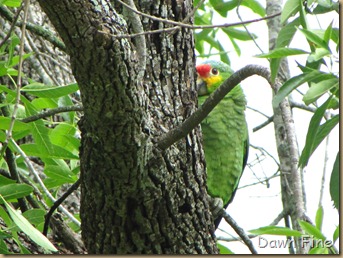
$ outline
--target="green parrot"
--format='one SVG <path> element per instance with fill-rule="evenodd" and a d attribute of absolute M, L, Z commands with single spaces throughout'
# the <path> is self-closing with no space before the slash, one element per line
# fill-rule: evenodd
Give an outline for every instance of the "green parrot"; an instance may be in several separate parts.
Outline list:
<path fill-rule="evenodd" d="M 245 117 L 246 99 L 241 86 L 237 85 L 234 89 L 229 92 L 201 123 L 203 138 L 203 145 L 207 169 L 207 180 L 208 192 L 212 199 L 218 201 L 218 197 L 222 199 L 224 209 L 232 202 L 234 196 L 247 161 L 249 144 L 248 141 L 248 131 Z M 203 104 L 207 97 L 221 85 L 233 72 L 228 64 L 218 61 L 209 60 L 196 67 L 198 75 L 197 88 L 198 86 L 198 97 L 199 105 Z M 217 228 L 221 219 L 220 215 L 215 221 L 215 228 Z"/>

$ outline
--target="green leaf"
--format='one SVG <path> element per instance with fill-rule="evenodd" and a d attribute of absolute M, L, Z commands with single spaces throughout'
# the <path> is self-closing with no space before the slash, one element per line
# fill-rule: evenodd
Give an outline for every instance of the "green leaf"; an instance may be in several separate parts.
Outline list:
<path fill-rule="evenodd" d="M 301 7 L 301 1 L 297 0 L 287 0 L 287 1 L 285 4 L 283 10 L 282 8 L 281 19 L 281 24 L 284 24 L 288 19 L 289 18 L 297 13 Z"/>
<path fill-rule="evenodd" d="M 76 155 L 67 150 L 66 150 L 61 147 L 56 145 L 52 145 L 52 150 L 48 152 L 42 150 L 41 146 L 36 144 L 23 144 L 22 143 L 21 148 L 28 156 L 34 156 L 42 158 L 62 159 L 76 159 L 80 158 Z"/>
<path fill-rule="evenodd" d="M 26 92 L 38 97 L 49 98 L 55 98 L 67 95 L 75 92 L 79 89 L 77 83 L 70 84 L 65 86 L 47 86 L 43 84 L 39 83 L 33 83 L 23 87 L 21 90 L 22 91 Z"/>
<path fill-rule="evenodd" d="M 326 44 L 328 45 L 330 39 L 331 39 L 332 30 L 333 20 L 329 25 L 325 31 L 325 33 L 323 38 Z"/>
<path fill-rule="evenodd" d="M 0 238 L 1 240 L 4 239 L 12 237 L 11 234 L 9 234 L 5 232 L 1 229 L 0 230 Z M 1 251 L 0 253 L 2 254 Z"/>
<path fill-rule="evenodd" d="M 310 62 L 310 63 L 319 61 L 321 59 L 326 56 L 330 56 L 331 54 L 332 53 L 328 50 L 320 47 L 318 48 L 316 48 L 314 53 L 313 53 L 309 56 L 307 61 Z"/>
<path fill-rule="evenodd" d="M 316 238 L 319 239 L 324 240 L 322 241 L 326 240 L 326 238 L 319 229 L 316 228 L 316 227 L 305 221 L 300 220 L 298 221 L 300 226 L 307 234 Z"/>
<path fill-rule="evenodd" d="M 275 48 L 277 48 L 288 47 L 294 36 L 297 30 L 297 26 L 301 25 L 300 24 L 299 18 L 296 18 L 295 20 L 282 27 L 278 35 Z"/>
<path fill-rule="evenodd" d="M 333 11 L 339 12 L 339 2 L 341 1 L 329 1 L 330 4 L 326 4 L 325 1 L 318 1 L 318 6 L 314 9 L 312 13 L 315 14 L 320 14 L 327 13 Z"/>
<path fill-rule="evenodd" d="M 236 7 L 236 4 L 232 1 L 225 2 L 222 0 L 211 0 L 209 1 L 211 5 L 216 11 L 218 13 L 223 17 L 227 18 L 227 13 L 230 9 L 231 10 Z"/>
<path fill-rule="evenodd" d="M 276 235 L 293 236 L 299 237 L 302 235 L 301 232 L 294 230 L 291 229 L 287 227 L 271 226 L 264 226 L 266 227 L 261 227 L 257 229 L 249 230 L 250 233 L 258 235 L 268 234 L 269 235 Z"/>
<path fill-rule="evenodd" d="M 305 18 L 307 18 L 307 14 L 304 7 L 303 2 L 303 0 L 299 0 L 300 4 L 299 13 L 300 26 L 301 24 L 302 28 L 307 29 L 308 27 L 307 19 Z"/>
<path fill-rule="evenodd" d="M 13 131 L 25 131 L 30 129 L 30 126 L 28 124 L 21 122 L 17 120 L 14 123 Z M 2 117 L 1 115 L 0 120 L 0 129 L 7 130 L 8 130 L 12 119 L 9 117 Z"/>
<path fill-rule="evenodd" d="M 305 36 L 308 40 L 316 45 L 316 47 L 321 47 L 330 51 L 329 47 L 328 49 L 328 44 L 321 38 L 316 34 L 309 30 L 303 29 L 298 28 Z"/>
<path fill-rule="evenodd" d="M 80 143 L 79 139 L 75 138 L 75 136 L 77 129 L 75 126 L 67 123 L 60 123 L 51 131 L 50 135 L 50 139 L 52 143 L 61 147 L 68 150 L 68 151 L 78 153 Z"/>
<path fill-rule="evenodd" d="M 23 216 L 17 211 L 12 208 L 5 200 L 2 196 L 0 196 L 0 200 L 4 203 L 10 216 L 14 222 L 30 239 L 50 253 L 53 252 L 58 252 L 58 251 L 49 240 L 26 220 L 24 216 Z"/>
<path fill-rule="evenodd" d="M 31 126 L 31 132 L 35 142 L 39 147 L 41 150 L 41 152 L 46 152 L 44 153 L 49 154 L 53 151 L 52 149 L 52 145 L 49 138 L 49 130 L 52 130 L 47 128 L 42 120 L 37 120 L 28 124 Z"/>
<path fill-rule="evenodd" d="M 228 36 L 242 41 L 246 41 L 250 40 L 255 39 L 257 38 L 256 34 L 253 34 L 253 33 L 249 35 L 245 30 L 239 30 L 235 28 L 231 27 L 226 27 L 228 28 L 222 28 L 223 32 L 228 35 Z"/>
<path fill-rule="evenodd" d="M 19 55 L 15 56 L 10 60 L 10 61 L 8 65 L 9 68 L 13 67 L 19 64 L 19 59 L 20 61 Z M 34 53 L 26 53 L 28 54 L 23 54 L 22 57 L 23 61 L 24 60 L 31 56 Z"/>
<path fill-rule="evenodd" d="M 44 184 L 45 185 L 47 189 L 53 189 L 60 186 L 65 184 L 66 182 L 63 180 L 57 180 L 47 177 L 47 178 L 43 180 Z M 51 206 L 53 204 L 50 200 L 50 199 L 45 200 L 49 203 L 46 203 Z"/>
<path fill-rule="evenodd" d="M 337 87 L 338 89 L 339 82 L 338 78 L 330 78 L 332 79 L 323 80 L 318 83 L 312 83 L 310 88 L 309 89 L 305 94 L 303 97 L 303 100 L 306 105 L 308 105 L 313 102 L 315 101 L 324 94 L 328 92 L 331 89 L 335 87 Z"/>
<path fill-rule="evenodd" d="M 30 223 L 37 226 L 45 221 L 45 210 L 41 209 L 31 209 L 24 212 L 23 215 Z"/>
<path fill-rule="evenodd" d="M 219 250 L 219 253 L 222 254 L 234 254 L 230 249 L 223 245 L 218 242 L 217 241 L 217 246 Z"/>
<path fill-rule="evenodd" d="M 330 191 L 331 199 L 333 200 L 335 208 L 338 209 L 339 209 L 340 196 L 340 171 L 339 166 L 340 162 L 340 158 L 339 151 L 336 156 L 336 158 L 333 167 L 330 179 Z"/>
<path fill-rule="evenodd" d="M 5 199 L 9 200 L 21 198 L 26 196 L 32 193 L 33 189 L 32 187 L 26 184 L 20 184 L 16 183 L 14 184 L 10 184 L 4 185 L 0 187 L 0 195 L 2 195 Z"/>
<path fill-rule="evenodd" d="M 329 253 L 329 249 L 326 247 L 313 247 L 309 252 L 308 254 L 327 254 Z"/>
<path fill-rule="evenodd" d="M 294 55 L 309 54 L 309 53 L 305 51 L 300 49 L 288 48 L 279 48 L 271 50 L 269 53 L 268 53 L 256 55 L 255 57 L 264 58 L 281 58 Z"/>
<path fill-rule="evenodd" d="M 45 155 L 48 155 L 53 152 L 53 147 L 51 143 L 48 134 L 49 136 L 49 129 L 45 125 L 43 121 L 44 120 L 37 120 L 28 124 L 31 128 L 31 130 L 32 136 L 35 142 L 39 147 L 40 151 L 40 153 L 45 153 Z M 36 115 L 38 112 L 36 108 L 28 101 L 25 101 L 24 104 L 26 108 L 26 112 L 27 116 L 29 116 Z"/>
<path fill-rule="evenodd" d="M 282 59 L 278 58 L 274 58 L 270 60 L 271 77 L 271 82 L 274 83 L 278 73 L 280 64 Z"/>
<path fill-rule="evenodd" d="M 333 96 L 328 106 L 328 109 L 333 109 L 335 110 L 339 108 L 339 99 L 335 96 Z"/>
<path fill-rule="evenodd" d="M 5 223 L 10 230 L 13 231 L 12 229 L 15 227 L 12 227 L 13 223 L 7 212 L 6 212 L 4 207 L 1 204 L 0 206 L 0 217 Z"/>
<path fill-rule="evenodd" d="M 337 115 L 326 122 L 320 126 L 320 123 L 325 113 L 328 104 L 330 103 L 331 97 L 329 98 L 323 105 L 318 108 L 312 117 L 310 122 L 309 127 L 307 132 L 306 141 L 304 148 L 299 159 L 299 167 L 304 168 L 307 164 L 309 159 L 312 154 L 321 142 L 338 122 L 339 118 Z"/>
<path fill-rule="evenodd" d="M 10 43 L 8 45 L 8 58 L 6 64 L 5 63 L 5 68 L 9 68 L 13 58 L 15 50 L 15 47 L 20 43 L 20 39 L 19 38 L 16 34 L 12 34 L 10 38 Z M 8 72 L 7 70 L 6 72 Z"/>
<path fill-rule="evenodd" d="M 65 169 L 61 169 L 61 167 L 57 166 L 49 165 L 45 167 L 44 172 L 47 176 L 53 179 L 63 181 L 66 183 L 74 183 L 77 179 L 77 177 L 69 170 Z"/>
<path fill-rule="evenodd" d="M 10 252 L 9 253 L 8 248 L 3 239 L 1 239 L 0 242 L 0 253 L 2 254 L 6 254 L 4 255 L 9 254 L 14 254 Z"/>
<path fill-rule="evenodd" d="M 237 53 L 238 56 L 241 56 L 241 50 L 239 46 L 236 42 L 234 38 L 230 37 L 229 38 L 234 48 L 236 53 Z M 226 63 L 230 65 L 232 64 L 230 63 Z"/>
<path fill-rule="evenodd" d="M 315 70 L 312 71 L 312 72 L 300 74 L 300 75 L 293 77 L 286 81 L 281 87 L 275 96 L 274 96 L 272 101 L 273 107 L 277 107 L 283 99 L 287 96 L 295 89 L 304 83 L 309 82 L 314 82 L 322 80 L 334 78 L 332 74 L 323 73 Z"/>
<path fill-rule="evenodd" d="M 335 42 L 334 43 L 338 44 L 337 45 L 338 47 L 340 38 L 339 35 L 339 29 L 335 28 L 333 28 L 331 34 L 331 40 Z M 336 51 L 338 52 L 337 48 Z"/>
<path fill-rule="evenodd" d="M 255 13 L 262 17 L 264 17 L 266 14 L 265 9 L 261 4 L 259 1 L 255 0 L 243 0 L 240 4 L 248 8 Z"/>
<path fill-rule="evenodd" d="M 316 136 L 313 142 L 313 152 L 320 144 L 327 136 L 332 130 L 339 122 L 339 115 L 335 115 L 330 119 L 326 121 L 326 122 L 319 126 Z"/>
<path fill-rule="evenodd" d="M 323 217 L 324 211 L 322 206 L 320 206 L 317 211 L 316 214 L 315 222 L 316 224 L 317 229 L 321 230 L 322 229 Z"/>
<path fill-rule="evenodd" d="M 21 3 L 21 0 L 4 0 L 2 3 L 7 6 L 10 7 L 20 7 Z"/>
<path fill-rule="evenodd" d="M 333 243 L 335 243 L 339 237 L 340 235 L 340 226 L 338 225 L 335 230 L 333 234 Z"/>
<path fill-rule="evenodd" d="M 56 98 L 36 98 L 31 102 L 34 107 L 38 110 L 46 109 L 48 108 L 52 109 L 53 108 L 57 108 L 58 106 L 58 102 Z"/>
<path fill-rule="evenodd" d="M 65 95 L 67 96 L 63 96 L 58 99 L 58 106 L 60 107 L 73 106 L 74 104 L 70 96 L 71 95 Z M 66 121 L 74 125 L 76 112 L 74 111 L 71 112 L 65 112 L 61 113 L 61 115 L 64 119 Z"/>
<path fill-rule="evenodd" d="M 0 186 L 8 185 L 11 184 L 15 184 L 16 182 L 17 181 L 8 178 L 2 175 L 0 175 Z"/>

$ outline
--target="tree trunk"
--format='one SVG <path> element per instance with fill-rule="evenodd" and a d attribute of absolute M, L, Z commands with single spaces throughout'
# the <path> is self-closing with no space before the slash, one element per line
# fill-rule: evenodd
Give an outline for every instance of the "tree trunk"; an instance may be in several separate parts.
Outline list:
<path fill-rule="evenodd" d="M 156 148 L 157 138 L 177 126 L 196 109 L 196 101 L 193 42 L 192 30 L 182 29 L 167 33 L 158 33 L 126 38 L 120 37 L 124 35 L 171 27 L 171 25 L 138 15 L 116 1 L 113 5 L 109 1 L 45 0 L 38 0 L 66 45 L 71 60 L 73 73 L 79 85 L 84 109 L 84 116 L 80 122 L 82 137 L 80 153 L 81 171 L 81 204 L 82 236 L 89 253 L 106 254 L 160 253 L 168 254 L 197 253 L 214 253 L 218 252 L 215 242 L 213 223 L 207 199 L 204 157 L 201 148 L 199 126 L 186 137 L 163 152 Z M 142 12 L 159 17 L 179 21 L 183 21 L 192 9 L 192 1 L 162 1 L 135 1 L 136 7 Z M 129 0 L 125 2 L 135 8 L 133 1 Z M 185 21 L 191 23 L 192 19 L 188 17 Z"/>
<path fill-rule="evenodd" d="M 285 211 L 285 225 L 301 232 L 302 230 L 297 220 L 305 218 L 305 209 L 302 182 L 300 172 L 298 168 L 299 154 L 297 141 L 295 131 L 293 116 L 291 108 L 287 99 L 284 99 L 277 108 L 274 108 L 274 125 L 278 155 L 280 160 L 281 182 L 281 190 L 283 207 Z M 269 34 L 269 49 L 271 50 L 275 48 L 278 35 L 281 29 L 280 18 L 279 16 L 267 21 Z M 275 93 L 278 91 L 281 84 L 290 78 L 289 69 L 287 59 L 283 59 L 280 64 L 280 68 L 277 77 L 275 85 Z M 267 0 L 267 6 L 266 10 L 268 15 L 274 14 L 282 11 L 282 0 Z M 306 249 L 301 241 L 301 238 L 295 238 L 295 246 L 289 246 L 289 252 L 292 253 L 302 254 L 306 253 Z"/>

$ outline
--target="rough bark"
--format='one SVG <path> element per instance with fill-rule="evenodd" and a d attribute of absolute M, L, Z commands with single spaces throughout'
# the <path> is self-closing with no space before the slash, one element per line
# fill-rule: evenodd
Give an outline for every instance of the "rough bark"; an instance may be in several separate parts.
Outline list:
<path fill-rule="evenodd" d="M 80 124 L 82 139 L 80 152 L 81 170 L 81 204 L 82 236 L 89 253 L 107 254 L 142 253 L 216 253 L 214 230 L 206 195 L 204 165 L 204 158 L 201 150 L 199 128 L 197 128 L 185 138 L 163 151 L 155 147 L 157 138 L 178 125 L 195 110 L 196 102 L 193 43 L 192 30 L 182 29 L 170 34 L 166 33 L 148 35 L 144 38 L 116 38 L 116 35 L 135 33 L 140 30 L 146 31 L 171 26 L 151 19 L 139 17 L 141 24 L 137 23 L 137 17 L 119 4 L 112 4 L 108 1 L 67 1 L 39 0 L 40 4 L 55 27 L 66 46 L 71 62 L 73 73 L 79 85 L 84 109 L 84 116 Z M 191 1 L 139 1 L 135 3 L 138 10 L 160 17 L 180 21 L 191 11 L 192 5 Z M 140 50 L 142 39 L 146 45 L 146 54 Z"/>
<path fill-rule="evenodd" d="M 285 211 L 285 222 L 286 226 L 291 227 L 296 230 L 302 231 L 297 220 L 305 218 L 305 209 L 302 185 L 300 172 L 298 168 L 299 154 L 292 112 L 288 100 L 284 99 L 279 106 L 273 109 L 274 113 L 274 125 L 277 148 L 280 161 L 281 181 L 281 190 L 283 207 Z M 280 17 L 276 17 L 267 21 L 269 31 L 269 47 L 271 51 L 275 47 L 278 34 L 281 28 L 280 21 Z M 287 59 L 282 59 L 280 66 L 280 70 L 277 77 L 275 87 L 275 94 L 283 82 L 290 78 Z M 267 2 L 267 15 L 268 15 L 282 11 L 282 0 L 277 1 L 271 0 Z M 295 253 L 306 253 L 306 249 L 301 242 L 300 238 L 295 240 Z M 289 246 L 290 253 L 294 252 L 293 246 Z"/>

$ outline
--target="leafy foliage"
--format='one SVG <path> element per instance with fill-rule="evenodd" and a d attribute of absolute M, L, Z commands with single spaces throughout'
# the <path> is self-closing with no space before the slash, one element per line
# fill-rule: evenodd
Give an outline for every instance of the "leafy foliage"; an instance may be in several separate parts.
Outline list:
<path fill-rule="evenodd" d="M 37 175 L 44 178 L 42 183 L 46 190 L 56 194 L 63 184 L 73 183 L 78 179 L 79 169 L 79 160 L 78 156 L 80 141 L 78 136 L 79 132 L 76 124 L 79 118 L 74 111 L 68 112 L 68 115 L 59 116 L 57 120 L 50 117 L 40 117 L 41 112 L 55 108 L 58 115 L 58 108 L 69 106 L 73 106 L 72 94 L 78 91 L 78 87 L 75 83 L 63 86 L 49 86 L 33 80 L 26 78 L 30 83 L 20 89 L 20 103 L 15 102 L 17 92 L 15 78 L 18 74 L 17 67 L 19 60 L 19 56 L 16 52 L 16 48 L 21 41 L 14 33 L 6 43 L 0 48 L 0 80 L 8 83 L 0 86 L 0 142 L 8 141 L 8 150 L 5 155 L 6 144 L 0 145 L 1 153 L 0 168 L 3 172 L 0 176 L 0 189 L 1 201 L 7 209 L 0 208 L 0 216 L 3 222 L 1 234 L 0 249 L 2 253 L 12 253 L 7 248 L 4 240 L 11 237 L 16 243 L 22 253 L 31 253 L 20 242 L 17 232 L 22 231 L 38 245 L 48 252 L 54 252 L 58 250 L 37 229 L 42 230 L 46 211 L 46 205 L 52 205 L 52 201 L 46 193 L 33 174 L 24 157 L 34 157 L 43 162 L 43 166 L 36 171 Z M 19 198 L 25 202 L 27 198 L 31 198 L 40 208 L 29 209 L 22 213 L 16 210 L 12 206 L 20 207 Z M 12 0 L 0 3 L 12 7 L 19 7 L 21 2 Z M 11 139 L 8 133 L 11 123 L 14 123 Z M 17 104 L 18 111 L 14 120 L 12 115 Z M 35 53 L 23 54 L 24 59 L 28 58 Z M 14 161 L 10 163 L 8 155 L 13 155 Z M 33 118 L 31 122 L 22 122 L 28 118 Z M 74 225 L 75 232 L 79 230 L 78 226 Z M 14 145 L 14 141 L 21 142 Z M 20 181 L 15 179 L 20 177 Z M 10 175 L 7 171 L 11 171 Z"/>
<path fill-rule="evenodd" d="M 40 232 L 44 223 L 44 215 L 53 202 L 43 187 L 55 197 L 64 185 L 75 183 L 79 177 L 80 167 L 78 155 L 80 143 L 78 125 L 79 116 L 74 110 L 61 114 L 57 110 L 62 107 L 70 107 L 74 105 L 74 96 L 77 95 L 78 87 L 75 83 L 60 86 L 54 85 L 47 85 L 24 74 L 26 83 L 20 90 L 20 102 L 16 104 L 17 90 L 16 79 L 18 72 L 19 54 L 17 50 L 21 39 L 13 32 L 0 48 L 0 143 L 0 192 L 1 198 L 0 215 L 2 226 L 0 232 L 0 252 L 5 254 L 12 253 L 6 244 L 6 239 L 11 239 L 18 246 L 21 253 L 26 254 L 30 252 L 21 242 L 18 232 L 23 232 L 47 252 L 55 252 L 56 248 Z M 311 1 L 287 0 L 281 14 L 282 29 L 279 33 L 274 50 L 257 56 L 269 60 L 272 79 L 274 81 L 279 70 L 281 59 L 291 56 L 307 56 L 306 65 L 297 64 L 302 73 L 284 82 L 278 93 L 274 96 L 273 105 L 277 106 L 281 101 L 305 83 L 309 87 L 303 98 L 304 104 L 316 108 L 307 130 L 306 142 L 299 161 L 299 166 L 305 167 L 311 159 L 312 154 L 337 125 L 339 121 L 338 115 L 331 116 L 327 115 L 331 109 L 337 110 L 339 105 L 339 76 L 333 71 L 332 66 L 337 60 L 339 45 L 339 30 L 332 23 L 326 28 L 313 30 L 306 20 L 306 16 L 338 11 L 338 2 L 330 1 Z M 254 41 L 259 35 L 246 29 L 242 24 L 220 28 L 195 30 L 195 47 L 199 57 L 209 57 L 217 54 L 223 62 L 230 64 L 230 57 L 228 49 L 232 49 L 240 56 L 243 50 L 240 46 L 241 41 Z M 260 18 L 266 16 L 265 8 L 256 0 L 210 0 L 201 5 L 195 16 L 195 25 L 213 25 L 217 16 L 227 18 L 240 7 L 257 14 Z M 324 209 L 319 207 L 314 225 L 304 221 L 299 222 L 304 233 L 284 227 L 276 226 L 261 227 L 250 232 L 257 235 L 268 234 L 287 236 L 301 236 L 308 233 L 317 240 L 327 240 L 323 233 Z M 335 207 L 339 209 L 339 151 L 330 178 L 330 194 Z M 33 174 L 32 168 L 27 164 L 26 159 L 37 160 L 38 174 L 43 179 L 41 185 Z M 32 200 L 39 206 L 20 213 L 21 200 Z M 0 0 L 0 6 L 17 7 L 21 5 L 21 0 Z M 308 42 L 307 46 L 292 46 L 296 34 L 301 35 Z M 310 253 L 335 253 L 331 248 L 311 248 Z M 42 112 L 53 109 L 57 115 L 41 117 Z M 221 253 L 233 253 L 225 245 L 218 244 Z M 336 242 L 339 237 L 339 224 L 332 236 L 332 241 Z M 21 55 L 24 60 L 34 57 L 36 53 L 32 52 Z M 80 230 L 79 226 L 70 222 L 72 228 L 76 233 Z M 17 107 L 16 118 L 11 117 Z M 28 118 L 33 118 L 32 122 L 24 122 Z M 74 214 L 74 219 L 79 220 L 78 214 Z M 8 132 L 13 123 L 10 138 Z M 198 4 L 199 0 L 194 0 L 194 6 Z M 13 162 L 7 157 L 13 155 Z M 226 40 L 218 40 L 220 35 Z M 69 220 L 64 214 L 62 219 Z M 8 139 L 8 147 L 4 144 Z M 9 151 L 5 152 L 6 147 Z"/>
<path fill-rule="evenodd" d="M 257 55 L 256 57 L 268 59 L 270 65 L 271 79 L 274 83 L 280 68 L 281 59 L 293 56 L 306 56 L 306 65 L 298 63 L 300 73 L 284 81 L 279 91 L 273 98 L 272 105 L 276 107 L 293 92 L 298 91 L 301 86 L 307 85 L 308 89 L 303 95 L 303 103 L 307 106 L 316 109 L 307 128 L 306 142 L 300 156 L 299 167 L 304 168 L 311 160 L 312 155 L 325 138 L 329 136 L 339 122 L 339 114 L 331 115 L 332 110 L 337 110 L 339 106 L 339 76 L 335 67 L 338 62 L 339 40 L 338 33 L 339 29 L 332 22 L 325 28 L 312 28 L 312 24 L 307 21 L 309 16 L 334 12 L 338 12 L 339 5 L 338 1 L 309 1 L 289 0 L 285 2 L 280 16 L 282 27 L 277 37 L 275 47 L 270 52 Z M 249 32 L 248 24 L 241 30 L 242 24 L 223 28 L 197 30 L 195 34 L 196 49 L 199 54 L 198 57 L 211 57 L 219 54 L 221 61 L 230 64 L 229 52 L 224 50 L 233 49 L 239 57 L 242 51 L 238 42 L 243 41 L 254 40 L 260 35 Z M 216 16 L 229 17 L 240 8 L 246 8 L 264 18 L 266 12 L 260 8 L 258 1 L 224 1 L 218 0 L 206 2 L 197 13 L 195 20 L 196 25 L 213 25 Z M 326 239 L 321 232 L 323 223 L 324 211 L 321 205 L 317 212 L 315 226 L 305 222 L 300 222 L 305 233 L 314 235 L 316 239 L 322 240 Z M 338 210 L 339 204 L 339 151 L 332 171 L 330 183 L 330 192 L 334 205 Z M 305 234 L 285 227 L 267 226 L 249 232 L 256 234 L 271 234 L 289 236 L 300 236 Z M 310 253 L 335 253 L 335 250 L 328 248 L 312 248 Z M 301 37 L 309 44 L 301 46 L 293 40 L 297 37 Z M 337 232 L 334 233 L 333 242 L 337 240 Z M 216 40 L 221 37 L 221 41 Z"/>

